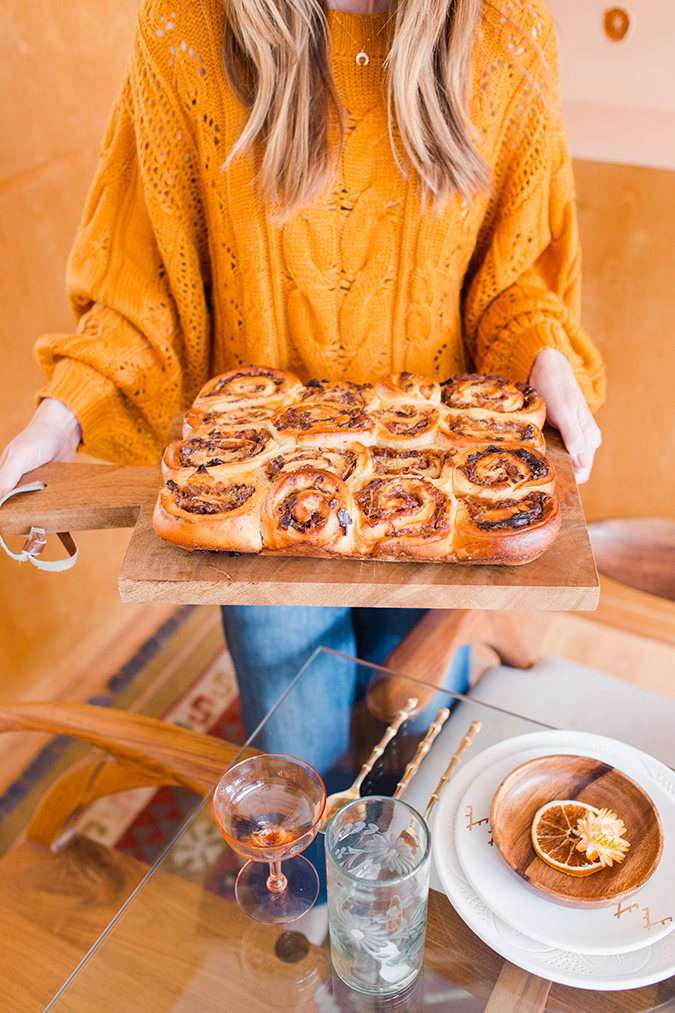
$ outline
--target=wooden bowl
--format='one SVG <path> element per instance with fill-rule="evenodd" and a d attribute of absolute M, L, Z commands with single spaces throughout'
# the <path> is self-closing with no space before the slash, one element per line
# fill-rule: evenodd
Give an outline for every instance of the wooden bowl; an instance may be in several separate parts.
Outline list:
<path fill-rule="evenodd" d="M 630 777 L 606 763 L 589 757 L 573 755 L 551 755 L 526 762 L 511 772 L 497 789 L 491 807 L 491 827 L 495 843 L 509 866 L 530 885 L 561 904 L 573 907 L 602 907 L 621 901 L 641 888 L 655 871 L 663 851 L 663 829 L 657 809 L 645 791 Z M 623 820 L 626 828 L 624 836 L 631 844 L 623 862 L 581 878 L 568 875 L 549 866 L 537 856 L 532 845 L 530 831 L 533 818 L 541 806 L 554 799 L 576 799 L 598 808 L 609 808 Z"/>

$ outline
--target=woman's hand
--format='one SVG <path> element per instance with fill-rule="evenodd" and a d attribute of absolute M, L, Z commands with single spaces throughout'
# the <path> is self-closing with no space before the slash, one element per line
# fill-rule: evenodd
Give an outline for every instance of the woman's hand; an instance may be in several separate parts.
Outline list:
<path fill-rule="evenodd" d="M 0 498 L 15 487 L 23 474 L 50 461 L 69 461 L 73 459 L 81 439 L 81 429 L 76 416 L 64 403 L 56 399 L 49 398 L 42 401 L 27 427 L 8 444 L 0 458 Z"/>
<path fill-rule="evenodd" d="M 572 461 L 577 484 L 585 483 L 589 478 L 595 452 L 602 442 L 601 432 L 587 405 L 570 364 L 562 353 L 552 348 L 545 348 L 537 356 L 528 381 L 543 397 L 547 410 L 547 421 L 559 430 Z"/>

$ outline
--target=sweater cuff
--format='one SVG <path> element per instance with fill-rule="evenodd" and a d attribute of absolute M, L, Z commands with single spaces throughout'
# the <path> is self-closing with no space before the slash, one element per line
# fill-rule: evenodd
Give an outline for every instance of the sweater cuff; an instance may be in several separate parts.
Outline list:
<path fill-rule="evenodd" d="M 552 348 L 564 354 L 571 366 L 588 407 L 594 413 L 604 401 L 605 384 L 604 369 L 601 358 L 595 354 L 584 358 L 577 352 L 564 327 L 556 321 L 550 320 L 535 324 L 522 333 L 509 351 L 507 376 L 527 384 L 537 355 L 545 348 Z"/>
<path fill-rule="evenodd" d="M 509 370 L 508 375 L 522 383 L 527 383 L 535 361 L 539 353 L 545 348 L 553 348 L 564 354 L 573 366 L 577 357 L 573 351 L 564 328 L 555 321 L 548 321 L 533 325 L 519 336 L 511 349 L 508 364 Z"/>
<path fill-rule="evenodd" d="M 38 405 L 44 398 L 54 398 L 63 402 L 76 415 L 82 431 L 82 443 L 86 450 L 94 446 L 101 441 L 105 442 L 109 427 L 109 417 L 117 411 L 116 389 L 113 383 L 92 368 L 78 361 L 65 358 L 57 362 L 50 380 L 37 394 Z"/>

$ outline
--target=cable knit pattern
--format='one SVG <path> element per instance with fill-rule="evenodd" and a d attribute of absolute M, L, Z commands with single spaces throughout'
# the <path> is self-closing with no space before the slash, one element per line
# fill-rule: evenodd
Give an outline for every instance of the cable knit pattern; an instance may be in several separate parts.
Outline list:
<path fill-rule="evenodd" d="M 256 200 L 256 160 L 241 158 L 224 171 L 223 164 L 242 127 L 245 113 L 226 85 L 221 56 L 223 20 L 220 0 L 150 0 L 142 6 L 132 59 L 105 137 L 98 170 L 69 263 L 68 288 L 77 320 L 77 334 L 44 336 L 37 344 L 37 357 L 50 379 L 40 395 L 63 399 L 79 417 L 87 451 L 124 464 L 155 461 L 172 418 L 189 403 L 209 376 L 249 362 L 290 369 L 301 376 L 366 381 L 379 374 L 409 370 L 442 379 L 470 368 L 525 382 L 538 352 L 547 345 L 567 354 L 591 408 L 601 403 L 605 383 L 599 354 L 578 323 L 580 264 L 571 169 L 557 96 L 555 36 L 550 16 L 540 0 L 508 0 L 501 9 L 487 8 L 475 45 L 471 111 L 478 145 L 495 172 L 495 194 L 468 202 L 456 195 L 437 210 L 422 205 L 417 178 L 401 174 L 391 148 L 383 88 L 383 67 L 389 44 L 389 15 L 363 16 L 328 13 L 333 42 L 333 74 L 346 111 L 347 135 L 338 176 L 325 195 L 282 226 L 271 207 Z M 355 65 L 355 39 L 372 57 L 366 67 Z"/>

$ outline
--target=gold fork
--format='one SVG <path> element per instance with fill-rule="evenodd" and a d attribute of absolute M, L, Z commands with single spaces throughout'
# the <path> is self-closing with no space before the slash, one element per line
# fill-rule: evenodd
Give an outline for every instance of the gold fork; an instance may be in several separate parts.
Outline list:
<path fill-rule="evenodd" d="M 423 817 L 427 821 L 435 803 L 437 802 L 444 787 L 462 758 L 466 750 L 471 744 L 475 735 L 481 730 L 483 724 L 479 721 L 473 721 L 467 733 L 462 740 L 448 767 L 442 776 L 424 812 Z"/>
<path fill-rule="evenodd" d="M 383 754 L 388 743 L 394 738 L 402 724 L 410 717 L 410 713 L 417 705 L 418 701 L 417 697 L 410 697 L 386 730 L 380 741 L 373 749 L 350 788 L 332 794 L 327 798 L 323 816 L 319 828 L 319 833 L 325 833 L 329 821 L 344 805 L 360 797 L 361 784 L 379 757 Z"/>
<path fill-rule="evenodd" d="M 450 709 L 443 707 L 438 712 L 436 720 L 431 724 L 424 739 L 420 744 L 413 759 L 407 766 L 401 779 L 397 785 L 393 797 L 396 799 L 400 798 L 403 792 L 408 786 L 413 777 L 417 772 L 422 761 L 431 748 L 432 745 L 450 714 Z"/>

